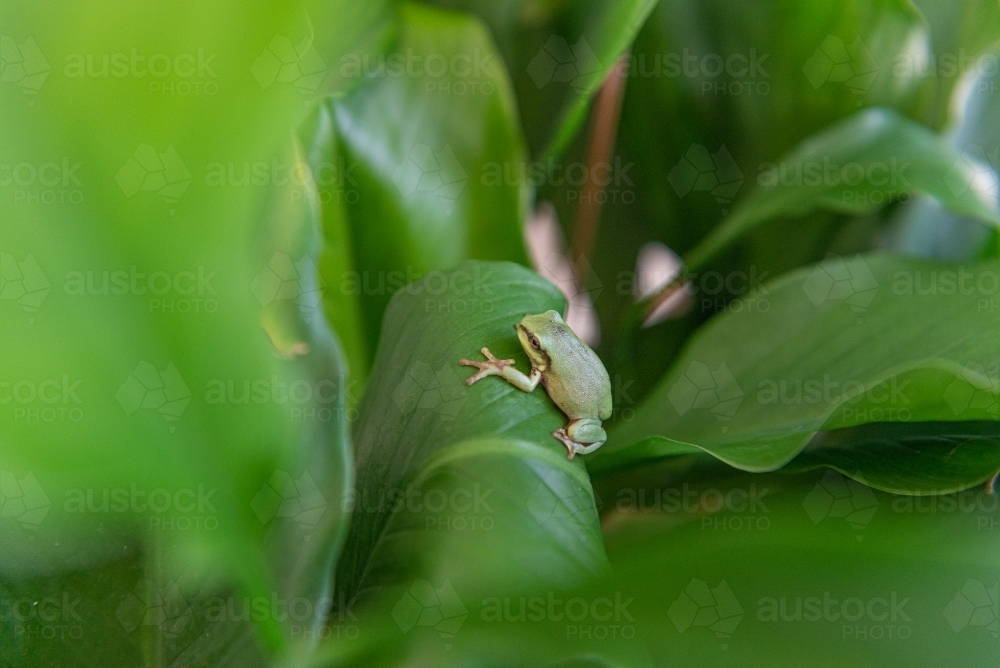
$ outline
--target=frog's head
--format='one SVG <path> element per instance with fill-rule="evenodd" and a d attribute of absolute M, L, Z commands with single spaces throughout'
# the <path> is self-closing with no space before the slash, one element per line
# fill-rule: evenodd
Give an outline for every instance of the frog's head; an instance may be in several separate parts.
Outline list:
<path fill-rule="evenodd" d="M 549 353 L 555 340 L 561 333 L 562 328 L 566 327 L 561 315 L 556 311 L 550 310 L 537 315 L 527 314 L 515 327 L 520 342 L 528 357 L 533 367 L 543 372 L 549 366 Z"/>

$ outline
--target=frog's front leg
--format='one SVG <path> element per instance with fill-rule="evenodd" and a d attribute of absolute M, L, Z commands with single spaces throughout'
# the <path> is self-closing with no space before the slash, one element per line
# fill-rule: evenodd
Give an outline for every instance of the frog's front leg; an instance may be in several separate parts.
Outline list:
<path fill-rule="evenodd" d="M 514 359 L 500 360 L 493 356 L 485 346 L 480 352 L 488 359 L 484 363 L 462 358 L 458 364 L 479 368 L 478 372 L 467 379 L 466 383 L 470 386 L 483 378 L 493 375 L 500 376 L 519 389 L 525 392 L 532 392 L 541 380 L 541 372 L 533 368 L 528 376 L 514 368 Z"/>
<path fill-rule="evenodd" d="M 576 454 L 589 454 L 605 443 L 607 436 L 600 420 L 589 418 L 580 418 L 569 422 L 566 426 L 555 431 L 552 435 L 563 443 L 568 451 L 568 459 L 572 460 Z"/>

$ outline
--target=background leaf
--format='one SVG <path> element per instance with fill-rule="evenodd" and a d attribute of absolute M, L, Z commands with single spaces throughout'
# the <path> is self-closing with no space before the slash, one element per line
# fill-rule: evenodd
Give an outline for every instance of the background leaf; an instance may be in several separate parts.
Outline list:
<path fill-rule="evenodd" d="M 335 309 L 351 298 L 359 305 L 333 316 L 345 326 L 345 314 L 358 308 L 363 316 L 366 350 L 373 350 L 379 336 L 382 314 L 393 292 L 426 273 L 445 269 L 468 257 L 526 262 L 520 227 L 526 213 L 528 193 L 523 182 L 506 177 L 524 162 L 524 151 L 509 81 L 486 31 L 475 19 L 406 2 L 399 7 L 399 38 L 388 54 L 373 64 L 361 59 L 358 72 L 368 79 L 349 96 L 330 102 L 335 137 L 320 123 L 318 141 L 336 142 L 338 156 L 333 164 L 343 174 L 322 191 L 331 202 L 324 216 L 329 235 L 342 248 L 350 243 L 350 256 L 340 250 L 340 262 L 323 264 L 326 270 L 342 269 L 340 274 L 323 274 L 332 292 L 342 293 L 329 305 Z M 352 361 L 366 357 L 359 344 L 353 344 Z M 366 366 L 355 370 L 359 380 L 367 375 Z M 348 332 L 348 340 L 357 340 L 354 332 Z"/>
<path fill-rule="evenodd" d="M 989 306 L 998 269 L 993 262 L 959 267 L 879 255 L 833 258 L 813 268 L 793 273 L 769 285 L 754 298 L 767 300 L 768 309 L 740 309 L 741 301 L 702 330 L 632 419 L 612 430 L 608 444 L 589 461 L 597 468 L 626 465 L 631 444 L 656 437 L 635 449 L 636 457 L 645 457 L 662 447 L 662 455 L 676 454 L 692 443 L 734 466 L 751 471 L 773 470 L 785 464 L 803 448 L 815 432 L 873 422 L 997 420 L 996 355 L 985 334 L 996 325 Z"/>
<path fill-rule="evenodd" d="M 849 429 L 819 433 L 804 451 L 782 470 L 790 473 L 827 466 L 881 490 L 901 494 L 949 494 L 988 481 L 1000 467 L 1000 450 L 997 446 L 1000 435 L 1000 422 L 953 423 L 945 422 L 925 423 L 873 423 Z"/>
<path fill-rule="evenodd" d="M 994 226 L 945 207 L 933 200 L 925 197 L 916 197 L 892 222 L 886 246 L 907 254 L 959 261 L 972 259 L 989 250 L 988 246 L 998 233 Z M 962 162 L 966 162 L 982 173 L 995 173 L 1000 161 L 997 151 L 1000 147 L 1000 138 L 996 135 L 997 120 L 1000 116 L 1000 109 L 993 93 L 998 83 L 998 74 L 985 66 L 991 60 L 981 60 L 971 76 L 956 92 L 952 102 L 953 107 L 962 111 L 949 131 L 948 140 L 954 149 L 963 153 Z M 997 204 L 1000 188 L 994 188 L 985 193 Z M 985 56 L 996 60 L 998 53 L 994 51 Z M 955 181 L 955 186 L 960 190 L 962 181 Z"/>
<path fill-rule="evenodd" d="M 856 665 L 935 665 L 934 653 L 945 650 L 967 665 L 987 665 L 992 639 L 987 615 L 982 628 L 972 621 L 973 599 L 987 601 L 994 582 L 996 534 L 986 529 L 995 519 L 995 498 L 980 491 L 928 499 L 895 497 L 867 488 L 830 471 L 796 476 L 715 477 L 709 480 L 663 481 L 646 489 L 644 513 L 624 514 L 608 533 L 609 554 L 614 568 L 614 584 L 604 585 L 634 599 L 631 610 L 637 632 L 655 664 L 774 665 L 798 654 L 801 665 L 831 666 L 846 658 Z M 689 492 L 683 506 L 665 494 Z M 633 500 L 640 490 L 622 490 Z"/>
<path fill-rule="evenodd" d="M 657 3 L 652 0 L 630 0 L 615 2 L 604 0 L 587 0 L 571 3 L 548 0 L 518 0 L 502 3 L 479 0 L 434 0 L 434 4 L 470 12 L 478 16 L 489 26 L 511 74 L 520 110 L 521 121 L 532 157 L 542 162 L 558 158 L 579 130 L 586 116 L 588 104 L 620 56 L 627 52 L 634 37 Z"/>
<path fill-rule="evenodd" d="M 703 241 L 685 256 L 687 264 L 693 269 L 701 268 L 709 258 L 742 235 L 771 218 L 802 215 L 819 208 L 858 214 L 870 210 L 891 199 L 917 191 L 929 194 L 951 210 L 1000 224 L 1000 214 L 996 202 L 997 178 L 969 159 L 963 160 L 957 152 L 932 132 L 887 110 L 867 110 L 807 140 L 777 163 L 768 165 L 758 177 L 758 188 L 737 206 L 733 213 Z"/>

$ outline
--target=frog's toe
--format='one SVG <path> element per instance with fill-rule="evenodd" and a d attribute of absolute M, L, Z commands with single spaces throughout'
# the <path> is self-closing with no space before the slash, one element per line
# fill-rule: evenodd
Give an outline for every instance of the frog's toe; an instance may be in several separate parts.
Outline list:
<path fill-rule="evenodd" d="M 550 434 L 555 438 L 561 442 L 567 449 L 567 460 L 573 460 L 577 451 L 579 444 L 568 437 L 564 428 L 560 428 Z"/>

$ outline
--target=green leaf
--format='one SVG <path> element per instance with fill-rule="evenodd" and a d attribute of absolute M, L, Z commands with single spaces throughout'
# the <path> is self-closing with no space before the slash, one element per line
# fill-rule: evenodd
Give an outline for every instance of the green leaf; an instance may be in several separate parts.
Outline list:
<path fill-rule="evenodd" d="M 991 601 L 997 578 L 996 498 L 981 490 L 961 495 L 925 498 L 893 496 L 872 490 L 831 471 L 794 476 L 773 475 L 730 476 L 645 487 L 645 512 L 624 513 L 608 521 L 607 546 L 614 571 L 603 589 L 633 599 L 629 608 L 636 639 L 650 654 L 654 665 L 764 666 L 794 664 L 809 666 L 935 666 L 942 651 L 962 665 L 988 665 L 995 650 L 988 614 L 974 618 L 976 608 Z"/>
<path fill-rule="evenodd" d="M 1000 421 L 964 423 L 939 422 L 923 423 L 873 423 L 849 429 L 820 432 L 800 455 L 783 468 L 783 472 L 804 471 L 826 466 L 881 490 L 899 494 L 949 494 L 988 481 L 1000 468 Z"/>
<path fill-rule="evenodd" d="M 474 13 L 489 26 L 512 78 L 531 155 L 542 161 L 559 157 L 577 132 L 586 116 L 588 105 L 620 56 L 628 51 L 632 41 L 656 4 L 656 0 L 583 0 L 571 3 L 548 0 L 521 0 L 499 3 L 488 0 L 432 0 L 431 4 Z"/>
<path fill-rule="evenodd" d="M 324 262 L 325 279 L 330 291 L 341 293 L 326 302 L 335 310 L 349 297 L 357 303 L 332 316 L 336 322 L 352 322 L 349 313 L 361 308 L 367 351 L 377 343 L 382 314 L 393 292 L 429 272 L 443 270 L 466 258 L 526 261 L 521 231 L 527 205 L 527 185 L 503 175 L 524 162 L 524 149 L 509 81 L 487 33 L 475 19 L 406 2 L 399 7 L 399 39 L 385 59 L 359 64 L 368 80 L 351 94 L 330 103 L 336 141 L 338 177 L 320 191 L 333 203 L 323 219 L 340 259 Z M 366 357 L 359 344 L 350 344 L 352 362 Z M 330 129 L 321 123 L 322 135 L 309 144 L 314 146 L 330 136 Z M 358 379 L 366 376 L 367 368 L 357 368 Z M 357 337 L 342 326 L 347 341 Z"/>
<path fill-rule="evenodd" d="M 524 313 L 564 308 L 565 302 L 556 287 L 515 263 L 469 262 L 443 274 L 431 275 L 396 294 L 386 312 L 383 335 L 355 431 L 357 482 L 350 504 L 354 511 L 343 559 L 338 563 L 337 588 L 351 602 L 364 592 L 433 575 L 468 588 L 474 586 L 465 573 L 479 574 L 472 564 L 491 563 L 492 583 L 526 581 L 573 582 L 600 569 L 603 558 L 592 494 L 580 462 L 567 462 L 564 447 L 550 435 L 566 419 L 543 392 L 524 393 L 498 378 L 490 378 L 467 388 L 463 379 L 469 375 L 457 360 L 477 357 L 484 345 L 500 358 L 513 358 L 523 370 L 529 366 L 513 329 Z M 483 520 L 484 510 L 463 512 L 449 502 L 434 512 L 433 496 L 476 499 L 487 494 L 485 519 L 497 527 L 489 532 L 454 531 L 454 516 L 472 523 Z"/>
<path fill-rule="evenodd" d="M 929 130 L 885 108 L 864 111 L 805 141 L 775 164 L 765 165 L 758 177 L 758 187 L 705 239 L 684 257 L 689 269 L 698 269 L 720 251 L 754 228 L 774 218 L 803 215 L 815 210 L 829 210 L 857 214 L 876 209 L 885 203 L 908 193 L 924 192 L 954 212 L 977 217 L 1000 226 L 1000 218 L 995 197 L 996 179 L 965 159 L 943 139 Z"/>
<path fill-rule="evenodd" d="M 879 255 L 832 259 L 781 278 L 747 299 L 733 302 L 726 312 L 702 328 L 631 421 L 621 423 L 610 432 L 609 442 L 588 461 L 595 472 L 653 457 L 701 449 L 738 468 L 757 472 L 781 467 L 799 452 L 816 432 L 874 422 L 998 420 L 997 359 L 993 340 L 999 326 L 993 312 L 1000 289 L 1000 263 L 990 262 L 959 266 Z"/>
<path fill-rule="evenodd" d="M 950 210 L 930 198 L 920 196 L 903 209 L 894 221 L 889 247 L 908 254 L 957 261 L 972 259 L 980 255 L 997 235 L 996 227 L 982 221 Z M 984 172 L 986 178 L 1000 167 L 1000 134 L 997 130 L 997 122 L 1000 117 L 1000 104 L 993 93 L 1000 82 L 1000 76 L 995 70 L 983 69 L 966 85 L 958 88 L 950 106 L 960 112 L 948 134 L 947 140 L 956 152 L 961 152 L 973 168 Z M 1000 201 L 1000 187 L 991 192 L 995 205 Z M 987 55 L 994 59 L 1000 56 L 996 51 Z M 955 187 L 960 190 L 962 182 L 955 182 Z"/>
<path fill-rule="evenodd" d="M 314 177 L 310 185 L 314 187 L 315 197 L 310 207 L 319 219 L 323 237 L 317 262 L 322 288 L 322 306 L 330 325 L 336 333 L 343 347 L 352 387 L 358 388 L 349 397 L 352 408 L 356 404 L 370 367 L 372 353 L 365 333 L 360 300 L 358 296 L 342 289 L 339 283 L 346 276 L 350 276 L 354 266 L 346 201 L 348 194 L 348 169 L 344 157 L 340 154 L 329 106 L 321 103 L 300 130 L 299 138 L 304 159 Z"/>
<path fill-rule="evenodd" d="M 932 109 L 924 116 L 927 124 L 933 127 L 941 127 L 955 107 L 949 103 L 964 77 L 975 76 L 981 78 L 994 68 L 990 65 L 992 58 L 988 53 L 1000 39 L 1000 4 L 990 0 L 965 0 L 955 3 L 942 3 L 924 0 L 915 0 L 914 4 L 924 16 L 930 29 L 931 45 L 929 57 L 923 62 L 914 57 L 900 62 L 904 66 L 918 70 L 934 84 Z"/>
<path fill-rule="evenodd" d="M 571 15 L 563 19 L 571 28 L 568 35 L 550 35 L 526 67 L 526 71 L 537 88 L 551 87 L 553 92 L 546 92 L 541 103 L 536 102 L 534 118 L 552 119 L 541 135 L 549 138 L 540 154 L 542 160 L 558 157 L 576 134 L 586 117 L 589 103 L 621 55 L 628 51 L 632 41 L 658 0 L 636 0 L 616 1 L 599 0 L 592 2 L 575 4 Z"/>
<path fill-rule="evenodd" d="M 280 355 L 296 360 L 299 370 L 285 398 L 278 387 L 271 400 L 289 405 L 286 419 L 301 426 L 298 446 L 283 469 L 275 470 L 260 487 L 251 502 L 252 509 L 267 530 L 264 546 L 276 594 L 286 601 L 308 601 L 311 614 L 297 614 L 291 634 L 303 638 L 307 647 L 315 645 L 326 620 L 324 602 L 329 600 L 333 586 L 333 570 L 347 532 L 346 511 L 336 500 L 342 499 L 354 482 L 349 423 L 353 409 L 343 352 L 324 315 L 317 261 L 328 247 L 318 209 L 306 203 L 319 201 L 314 184 L 306 184 L 306 196 L 296 198 L 294 185 L 276 193 L 263 232 L 265 251 L 270 254 L 266 266 L 280 275 L 292 268 L 297 270 L 297 291 L 280 293 L 264 306 L 261 321 Z M 306 159 L 296 151 L 295 164 L 302 165 Z M 258 403 L 262 400 L 258 389 L 254 401 Z"/>

